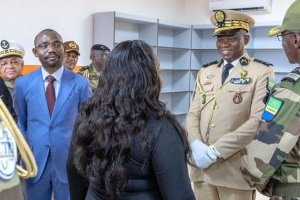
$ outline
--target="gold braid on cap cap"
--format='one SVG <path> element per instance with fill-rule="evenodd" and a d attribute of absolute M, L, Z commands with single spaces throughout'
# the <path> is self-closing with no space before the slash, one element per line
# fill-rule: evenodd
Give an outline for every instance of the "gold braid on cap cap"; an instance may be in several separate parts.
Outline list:
<path fill-rule="evenodd" d="M 23 57 L 23 55 L 22 51 L 14 49 L 6 49 L 2 51 L 0 51 L 0 57 L 11 56 L 9 55 L 14 55 L 18 56 Z"/>
<path fill-rule="evenodd" d="M 220 31 L 225 31 L 235 29 L 244 29 L 248 31 L 249 31 L 249 23 L 245 22 L 246 21 L 236 20 L 226 20 L 221 24 L 217 24 L 217 28 L 215 29 L 215 33 L 222 32 Z"/>
<path fill-rule="evenodd" d="M 26 169 L 18 165 L 16 166 L 18 175 L 22 178 L 25 179 L 30 178 L 36 176 L 37 172 L 37 167 L 36 162 L 32 153 L 28 145 L 20 131 L 17 126 L 9 111 L 7 109 L 5 105 L 1 99 L 0 100 L 0 120 L 5 123 L 4 124 L 10 132 L 16 143 L 20 154 L 25 164 Z"/>

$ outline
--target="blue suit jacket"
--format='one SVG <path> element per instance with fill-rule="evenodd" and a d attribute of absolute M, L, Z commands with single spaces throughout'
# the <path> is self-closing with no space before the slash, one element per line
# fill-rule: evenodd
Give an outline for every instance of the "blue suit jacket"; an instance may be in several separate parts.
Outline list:
<path fill-rule="evenodd" d="M 32 150 L 37 163 L 38 169 L 37 176 L 27 181 L 34 183 L 39 180 L 44 170 L 48 155 L 50 151 L 52 157 L 54 168 L 60 180 L 67 183 L 67 178 L 66 165 L 68 154 L 69 145 L 76 117 L 82 104 L 88 100 L 93 95 L 89 86 L 88 80 L 79 75 L 74 73 L 67 69 L 64 69 L 61 81 L 60 89 L 58 94 L 51 119 L 49 114 L 46 100 L 41 68 L 27 75 L 17 78 L 14 91 L 14 104 L 18 119 L 18 124 L 20 129 Z"/>

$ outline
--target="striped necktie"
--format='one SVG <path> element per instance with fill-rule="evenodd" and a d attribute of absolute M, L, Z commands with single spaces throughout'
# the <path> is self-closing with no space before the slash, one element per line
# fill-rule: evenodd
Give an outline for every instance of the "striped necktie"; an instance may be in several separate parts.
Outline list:
<path fill-rule="evenodd" d="M 51 75 L 49 75 L 45 78 L 48 80 L 48 84 L 46 89 L 46 93 L 45 93 L 48 106 L 49 113 L 50 117 L 53 111 L 56 99 L 55 94 L 55 89 L 53 84 L 55 80 L 55 78 Z"/>

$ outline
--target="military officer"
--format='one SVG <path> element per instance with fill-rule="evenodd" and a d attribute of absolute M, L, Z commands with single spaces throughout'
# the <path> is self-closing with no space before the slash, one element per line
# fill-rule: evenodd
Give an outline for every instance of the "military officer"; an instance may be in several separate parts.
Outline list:
<path fill-rule="evenodd" d="M 89 79 L 91 88 L 94 93 L 96 89 L 98 85 L 98 83 L 99 77 L 104 68 L 104 65 L 108 55 L 109 55 L 110 51 L 110 49 L 104 45 L 100 44 L 96 44 L 92 46 L 90 54 L 90 58 L 92 61 L 92 63 L 90 65 L 82 67 L 79 71 L 78 73 Z"/>
<path fill-rule="evenodd" d="M 24 63 L 23 59 L 25 52 L 23 47 L 19 44 L 11 40 L 7 40 L 3 39 L 0 43 L 0 75 L 3 79 L 11 94 L 11 96 L 13 95 L 13 91 L 16 78 L 17 78 L 22 75 L 22 72 Z"/>
<path fill-rule="evenodd" d="M 290 6 L 286 12 L 281 26 L 273 28 L 269 32 L 269 36 L 277 35 L 278 39 L 282 41 L 282 45 L 285 51 L 286 56 L 291 64 L 298 64 L 298 66 L 284 77 L 279 84 L 276 84 L 272 91 L 271 95 L 263 112 L 261 121 L 255 139 L 246 148 L 243 152 L 242 163 L 242 171 L 249 182 L 252 186 L 256 186 L 259 191 L 270 197 L 271 200 L 300 200 L 300 103 L 300 20 L 300 0 L 296 0 Z"/>
<path fill-rule="evenodd" d="M 209 63 L 203 66 L 198 73 L 196 81 L 196 91 L 187 116 L 187 126 L 188 136 L 192 152 L 192 156 L 194 163 L 197 167 L 192 167 L 191 172 L 191 179 L 194 184 L 195 195 L 198 200 L 231 200 L 236 199 L 251 200 L 255 198 L 255 190 L 249 186 L 243 178 L 240 168 L 240 150 L 244 148 L 253 138 L 262 112 L 265 105 L 265 101 L 268 91 L 268 84 L 272 85 L 274 78 L 274 73 L 271 64 L 250 57 L 245 50 L 245 46 L 250 41 L 249 30 L 255 23 L 252 17 L 242 12 L 227 10 L 220 10 L 213 13 L 211 17 L 211 21 L 215 27 L 214 35 L 216 39 L 216 45 L 219 52 L 222 57 L 222 60 Z"/>
<path fill-rule="evenodd" d="M 64 42 L 64 56 L 63 65 L 71 70 L 73 70 L 76 66 L 78 59 L 78 58 L 80 55 L 79 51 L 79 47 L 77 43 L 74 41 L 68 41 Z"/>

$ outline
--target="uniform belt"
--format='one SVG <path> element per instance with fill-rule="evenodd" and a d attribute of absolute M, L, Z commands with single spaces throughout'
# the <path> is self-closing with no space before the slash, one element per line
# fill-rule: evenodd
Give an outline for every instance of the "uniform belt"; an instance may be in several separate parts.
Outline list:
<path fill-rule="evenodd" d="M 273 196 L 277 196 L 289 198 L 297 197 L 300 198 L 300 183 L 274 183 L 273 188 L 272 194 Z"/>

